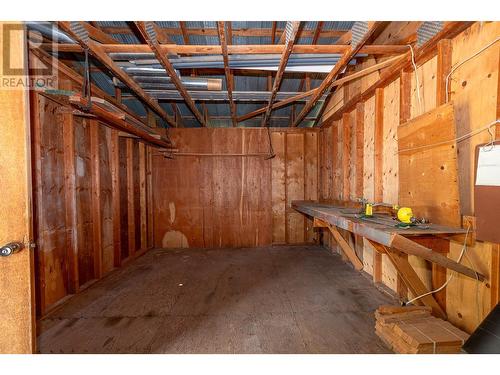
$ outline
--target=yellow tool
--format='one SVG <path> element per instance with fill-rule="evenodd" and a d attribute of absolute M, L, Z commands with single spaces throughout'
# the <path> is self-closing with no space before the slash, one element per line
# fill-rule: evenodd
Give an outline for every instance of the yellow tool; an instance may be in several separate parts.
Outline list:
<path fill-rule="evenodd" d="M 402 223 L 409 224 L 413 223 L 414 219 L 413 212 L 411 208 L 407 207 L 400 207 L 397 205 L 392 205 L 384 203 L 371 203 L 364 201 L 364 215 L 369 217 L 373 216 L 373 207 L 378 206 L 383 206 L 392 207 L 397 213 L 396 215 L 398 220 Z"/>

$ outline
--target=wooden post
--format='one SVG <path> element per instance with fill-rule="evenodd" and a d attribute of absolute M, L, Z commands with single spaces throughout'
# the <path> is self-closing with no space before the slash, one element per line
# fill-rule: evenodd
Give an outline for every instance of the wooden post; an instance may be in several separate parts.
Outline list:
<path fill-rule="evenodd" d="M 343 189 L 342 198 L 345 202 L 350 200 L 350 179 L 352 178 L 351 173 L 351 128 L 350 113 L 345 113 L 342 118 L 342 173 Z"/>
<path fill-rule="evenodd" d="M 364 186 L 363 182 L 364 168 L 364 102 L 359 102 L 356 108 L 356 180 L 356 188 L 355 193 L 357 199 L 363 197 Z"/>
<path fill-rule="evenodd" d="M 412 73 L 402 70 L 400 76 L 400 124 L 405 123 L 410 120 L 411 116 L 411 77 Z"/>
<path fill-rule="evenodd" d="M 140 222 L 141 250 L 146 250 L 148 246 L 147 245 L 147 206 L 146 199 L 147 201 L 146 180 L 146 152 L 144 143 L 141 142 L 138 144 L 139 148 L 139 173 L 140 195 Z"/>
<path fill-rule="evenodd" d="M 64 114 L 63 129 L 64 157 L 65 199 L 66 213 L 65 220 L 67 232 L 66 243 L 68 254 L 68 293 L 77 293 L 79 289 L 78 254 L 76 234 L 77 223 L 76 214 L 76 187 L 75 164 L 75 151 L 74 118 L 72 114 Z"/>
<path fill-rule="evenodd" d="M 374 202 L 383 202 L 383 185 L 382 181 L 383 167 L 383 127 L 384 99 L 384 89 L 378 88 L 375 92 L 375 119 L 374 142 Z"/>
<path fill-rule="evenodd" d="M 452 44 L 450 39 L 441 39 L 437 44 L 437 74 L 436 91 L 437 89 L 436 98 L 436 107 L 446 103 L 446 76 L 450 73 L 451 69 L 452 61 Z"/>
<path fill-rule="evenodd" d="M 127 173 L 127 185 L 128 215 L 127 213 L 128 221 L 128 233 L 129 255 L 131 258 L 135 253 L 136 249 L 135 236 L 135 219 L 134 184 L 133 172 L 134 166 L 133 150 L 134 148 L 134 140 L 129 137 L 126 141 L 126 151 Z"/>
<path fill-rule="evenodd" d="M 90 120 L 90 142 L 91 164 L 91 209 L 93 233 L 94 261 L 94 277 L 98 279 L 102 277 L 103 272 L 102 267 L 102 237 L 101 208 L 100 185 L 100 167 L 99 144 L 99 122 L 96 120 Z"/>
<path fill-rule="evenodd" d="M 34 261 L 33 252 L 29 245 L 32 240 L 31 173 L 29 103 L 28 92 L 23 89 L 6 89 L 0 88 L 0 131 L 1 135 L 0 140 L 0 191 L 2 198 L 0 202 L 0 212 L 2 212 L 2 223 L 0 227 L 0 246 L 12 241 L 20 241 L 27 247 L 19 252 L 0 259 L 0 353 L 32 353 L 36 351 L 34 272 Z M 0 23 L 0 28 L 5 32 L 0 32 L 0 50 L 4 51 L 8 47 L 10 66 L 22 68 L 23 74 L 27 74 L 27 65 L 25 33 L 23 24 L 11 24 L 18 29 L 8 35 L 9 41 L 3 39 L 8 23 Z M 1 60 L 7 57 L 5 53 L 0 56 Z M 0 77 L 4 74 L 0 69 Z M 0 62 L 1 68 L 5 61 Z"/>
<path fill-rule="evenodd" d="M 118 131 L 112 128 L 111 133 L 111 156 L 110 165 L 112 180 L 112 196 L 113 218 L 113 240 L 114 266 L 118 268 L 121 264 L 121 247 L 120 224 L 120 198 L 119 157 L 119 140 Z"/>

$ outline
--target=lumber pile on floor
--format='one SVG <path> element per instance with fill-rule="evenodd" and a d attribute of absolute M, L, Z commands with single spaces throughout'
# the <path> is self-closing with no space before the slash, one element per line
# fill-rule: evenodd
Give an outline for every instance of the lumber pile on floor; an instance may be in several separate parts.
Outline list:
<path fill-rule="evenodd" d="M 459 353 L 462 346 L 469 336 L 469 335 L 454 326 L 450 323 L 441 319 L 432 316 L 430 307 L 420 306 L 380 306 L 375 313 L 376 322 L 375 329 L 377 335 L 396 353 L 409 354 L 442 354 Z"/>

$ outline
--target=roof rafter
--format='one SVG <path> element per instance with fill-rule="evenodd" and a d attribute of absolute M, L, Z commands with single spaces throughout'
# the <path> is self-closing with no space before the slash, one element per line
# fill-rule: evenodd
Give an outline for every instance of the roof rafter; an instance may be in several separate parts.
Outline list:
<path fill-rule="evenodd" d="M 206 126 L 205 120 L 196 107 L 194 102 L 185 88 L 167 56 L 161 51 L 160 46 L 156 38 L 153 27 L 154 23 L 152 22 L 146 22 L 136 21 L 135 24 L 150 48 L 154 53 L 156 58 L 164 68 L 175 86 L 185 101 L 188 107 L 202 126 Z"/>
<path fill-rule="evenodd" d="M 82 36 L 77 34 L 73 29 L 71 22 L 63 21 L 59 21 L 58 25 L 84 48 L 88 48 L 90 53 L 114 75 L 130 88 L 141 100 L 171 126 L 175 126 L 175 122 L 173 120 L 154 99 L 150 97 L 142 87 L 116 64 L 107 54 L 101 45 L 91 40 L 85 40 Z M 82 28 L 87 29 L 85 22 L 78 22 L 78 25 L 84 27 Z"/>
<path fill-rule="evenodd" d="M 268 105 L 266 109 L 265 114 L 262 120 L 262 125 L 263 127 L 268 125 L 268 121 L 272 110 L 272 106 L 275 100 L 276 94 L 279 89 L 283 75 L 285 71 L 286 66 L 294 45 L 295 41 L 300 25 L 300 21 L 294 21 L 287 24 L 285 48 L 281 56 L 280 63 L 274 79 L 273 86 L 270 97 Z"/>
<path fill-rule="evenodd" d="M 387 24 L 383 22 L 374 22 L 373 24 L 354 48 L 350 47 L 350 50 L 346 51 L 340 60 L 336 64 L 321 84 L 318 89 L 309 100 L 296 118 L 292 126 L 297 127 L 301 122 L 309 113 L 324 93 L 330 88 L 332 83 L 338 75 L 347 65 L 350 61 L 361 49 L 368 40 L 374 35 L 382 31 Z"/>
<path fill-rule="evenodd" d="M 237 126 L 236 109 L 232 94 L 233 88 L 233 78 L 229 66 L 227 47 L 226 37 L 225 30 L 226 32 L 225 22 L 219 20 L 217 23 L 219 35 L 219 38 L 222 50 L 224 64 L 224 68 L 227 88 L 228 93 L 231 116 L 233 128 Z"/>

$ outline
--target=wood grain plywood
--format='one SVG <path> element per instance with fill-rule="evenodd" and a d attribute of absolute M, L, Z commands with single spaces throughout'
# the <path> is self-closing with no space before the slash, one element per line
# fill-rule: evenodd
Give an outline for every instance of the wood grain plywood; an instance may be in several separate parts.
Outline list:
<path fill-rule="evenodd" d="M 403 151 L 405 150 L 455 139 L 455 121 L 453 104 L 449 103 L 439 107 L 400 126 L 398 130 L 399 144 L 399 166 L 400 182 L 399 205 L 412 207 L 415 216 L 428 218 L 435 223 L 453 226 L 460 226 L 458 180 L 456 142 L 422 149 Z"/>
<path fill-rule="evenodd" d="M 276 155 L 272 160 L 272 174 L 271 178 L 272 190 L 272 201 L 273 233 L 272 243 L 280 244 L 286 243 L 286 187 L 285 164 L 286 157 L 285 150 L 286 133 L 282 132 L 273 132 L 271 136 L 274 151 Z"/>
<path fill-rule="evenodd" d="M 287 157 L 286 164 L 287 194 L 287 243 L 302 243 L 305 241 L 304 236 L 304 216 L 291 208 L 291 202 L 294 200 L 299 200 L 303 199 L 305 191 L 304 186 L 304 134 L 298 133 L 287 133 L 286 150 Z"/>
<path fill-rule="evenodd" d="M 436 106 L 437 84 L 437 56 L 434 57 L 417 68 L 417 73 L 419 85 L 420 97 L 420 102 L 418 99 L 417 87 L 416 82 L 416 78 L 413 70 L 411 71 L 410 86 L 410 119 L 423 114 L 435 108 Z"/>
<path fill-rule="evenodd" d="M 364 148 L 363 171 L 363 197 L 371 201 L 374 201 L 374 141 L 375 119 L 375 98 L 372 97 L 366 101 L 364 105 Z"/>
<path fill-rule="evenodd" d="M 398 172 L 398 161 L 397 152 L 398 148 L 397 131 L 399 124 L 399 116 L 400 84 L 399 78 L 390 84 L 384 89 L 383 140 L 382 171 L 382 179 L 383 199 L 384 203 L 397 204 L 399 183 Z"/>

